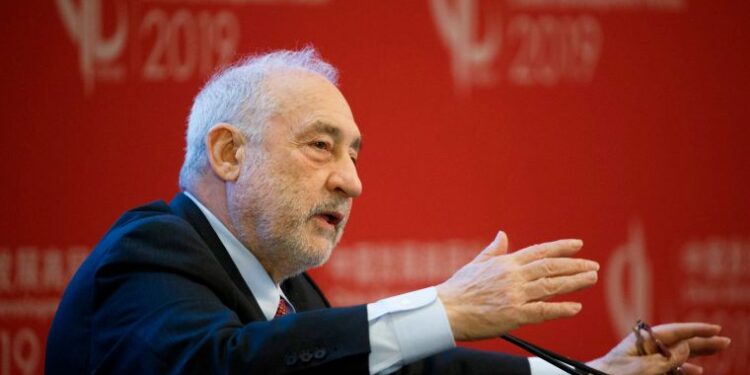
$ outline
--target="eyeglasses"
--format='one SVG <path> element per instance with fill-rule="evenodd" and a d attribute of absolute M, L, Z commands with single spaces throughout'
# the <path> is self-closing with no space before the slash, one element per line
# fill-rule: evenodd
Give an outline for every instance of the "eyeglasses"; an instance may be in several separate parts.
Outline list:
<path fill-rule="evenodd" d="M 644 331 L 649 335 L 647 335 L 652 347 L 656 349 L 657 352 L 666 358 L 671 358 L 672 354 L 666 346 L 659 339 L 655 337 L 651 328 L 649 325 L 641 320 L 638 320 L 636 324 L 632 329 L 636 338 L 636 347 L 639 355 L 642 356 L 653 354 L 646 350 L 646 340 L 643 331 Z M 667 375 L 683 375 L 683 372 L 680 366 L 667 372 Z"/>

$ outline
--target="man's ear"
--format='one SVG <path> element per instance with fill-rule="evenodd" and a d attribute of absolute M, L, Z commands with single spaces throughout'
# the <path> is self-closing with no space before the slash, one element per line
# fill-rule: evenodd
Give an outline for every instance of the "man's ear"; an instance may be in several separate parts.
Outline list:
<path fill-rule="evenodd" d="M 232 125 L 227 123 L 218 123 L 210 129 L 205 139 L 209 162 L 214 173 L 223 181 L 236 181 L 239 176 L 243 159 L 245 155 L 243 146 L 245 142 L 245 138 L 239 129 Z"/>

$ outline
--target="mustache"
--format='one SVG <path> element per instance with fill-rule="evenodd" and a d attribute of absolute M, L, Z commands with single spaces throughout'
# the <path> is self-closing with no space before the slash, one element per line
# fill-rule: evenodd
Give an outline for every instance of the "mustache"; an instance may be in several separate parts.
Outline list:
<path fill-rule="evenodd" d="M 308 217 L 310 217 L 327 212 L 335 211 L 344 214 L 345 218 L 347 217 L 351 207 L 351 201 L 344 199 L 337 199 L 317 204 L 312 208 L 308 214 Z"/>

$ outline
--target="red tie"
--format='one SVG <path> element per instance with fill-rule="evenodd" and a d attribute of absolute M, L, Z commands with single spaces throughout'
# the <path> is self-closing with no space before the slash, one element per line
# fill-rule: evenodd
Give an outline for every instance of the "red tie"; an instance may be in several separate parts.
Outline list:
<path fill-rule="evenodd" d="M 281 297 L 280 298 L 279 302 L 274 318 L 276 318 L 281 317 L 285 315 L 293 312 L 291 305 L 287 302 L 285 298 Z"/>

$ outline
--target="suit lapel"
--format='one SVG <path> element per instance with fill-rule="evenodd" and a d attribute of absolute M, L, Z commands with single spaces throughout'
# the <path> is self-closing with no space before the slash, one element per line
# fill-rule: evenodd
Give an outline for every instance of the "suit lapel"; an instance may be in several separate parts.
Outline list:
<path fill-rule="evenodd" d="M 284 281 L 281 286 L 284 293 L 298 312 L 320 309 L 329 307 L 331 306 L 317 286 L 312 280 L 306 272 Z"/>
<path fill-rule="evenodd" d="M 182 193 L 178 193 L 170 203 L 170 207 L 173 213 L 188 221 L 199 234 L 205 242 L 212 253 L 222 266 L 229 276 L 236 288 L 238 288 L 242 295 L 250 298 L 244 298 L 246 307 L 250 310 L 250 316 L 255 318 L 256 321 L 258 317 L 265 318 L 255 298 L 252 294 L 232 259 L 200 209 L 195 205 L 189 197 Z"/>
<path fill-rule="evenodd" d="M 169 205 L 172 211 L 189 222 L 199 234 L 230 277 L 234 284 L 245 296 L 249 296 L 248 302 L 254 315 L 263 316 L 262 311 L 227 251 L 203 214 L 190 198 L 182 193 L 178 193 Z M 283 291 L 298 312 L 330 307 L 329 303 L 317 286 L 306 272 L 284 281 L 281 286 Z"/>

